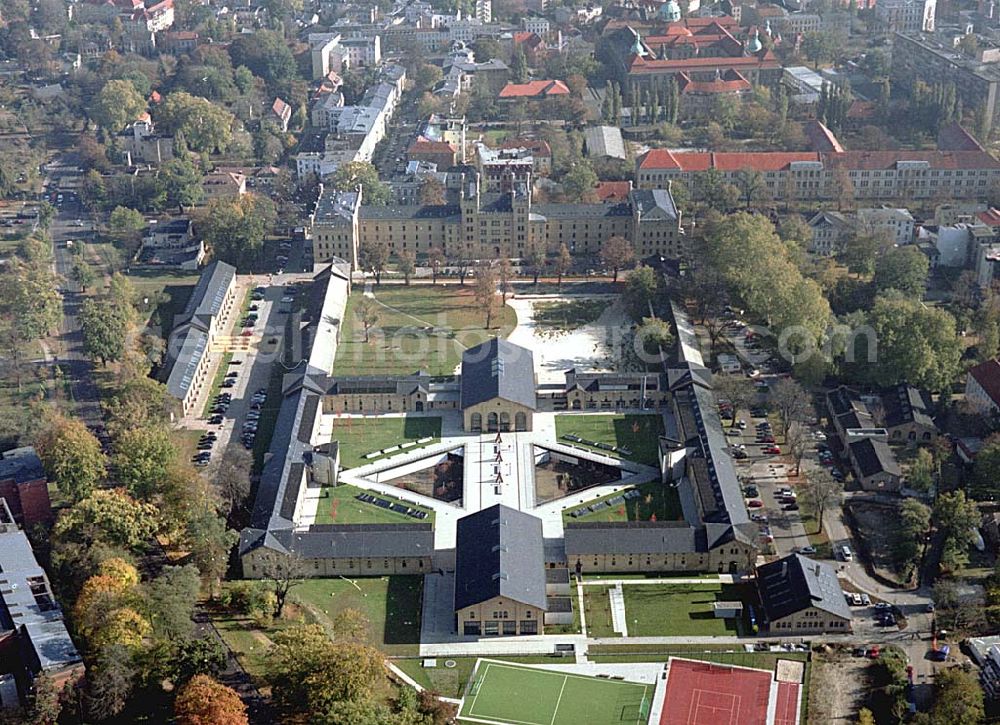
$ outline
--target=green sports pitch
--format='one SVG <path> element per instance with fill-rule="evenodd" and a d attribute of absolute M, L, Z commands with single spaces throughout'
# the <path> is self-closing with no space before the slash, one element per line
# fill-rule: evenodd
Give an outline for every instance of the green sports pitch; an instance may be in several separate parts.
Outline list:
<path fill-rule="evenodd" d="M 647 721 L 655 685 L 599 678 L 518 665 L 492 660 L 480 660 L 470 679 L 458 718 L 465 722 L 499 725 L 620 725 L 624 723 L 643 725 Z"/>

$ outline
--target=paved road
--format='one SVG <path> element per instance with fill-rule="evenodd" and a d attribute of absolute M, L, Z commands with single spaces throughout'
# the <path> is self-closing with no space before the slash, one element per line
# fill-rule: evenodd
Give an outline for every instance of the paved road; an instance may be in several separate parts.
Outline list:
<path fill-rule="evenodd" d="M 79 175 L 68 166 L 67 157 L 61 157 L 54 162 L 47 165 L 46 178 L 53 193 L 62 194 L 64 200 L 55 202 L 57 213 L 50 226 L 55 272 L 62 277 L 61 288 L 63 299 L 63 319 L 56 344 L 50 347 L 54 356 L 70 383 L 75 405 L 74 416 L 93 428 L 101 425 L 99 391 L 93 381 L 93 366 L 83 353 L 83 342 L 78 315 L 83 298 L 78 286 L 69 278 L 75 256 L 66 242 L 70 239 L 76 243 L 93 232 L 90 223 L 84 220 L 82 228 L 76 221 L 85 216 L 75 189 L 79 182 Z"/>

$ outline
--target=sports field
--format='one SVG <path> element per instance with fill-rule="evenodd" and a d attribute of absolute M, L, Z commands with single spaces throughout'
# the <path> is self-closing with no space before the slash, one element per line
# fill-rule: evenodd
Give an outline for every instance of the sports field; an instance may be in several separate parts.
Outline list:
<path fill-rule="evenodd" d="M 460 711 L 459 720 L 492 725 L 581 725 L 619 725 L 623 723 L 639 725 L 647 722 L 655 685 L 598 678 L 523 666 L 491 660 L 481 660 L 473 674 Z"/>

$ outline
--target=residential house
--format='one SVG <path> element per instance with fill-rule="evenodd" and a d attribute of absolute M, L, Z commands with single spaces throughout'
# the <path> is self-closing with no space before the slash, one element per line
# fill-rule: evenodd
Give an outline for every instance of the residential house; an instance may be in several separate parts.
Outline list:
<path fill-rule="evenodd" d="M 794 553 L 786 557 L 760 566 L 756 570 L 756 583 L 767 628 L 774 635 L 845 634 L 852 631 L 852 615 L 833 566 Z"/>
<path fill-rule="evenodd" d="M 455 165 L 456 161 L 456 149 L 452 144 L 442 141 L 432 141 L 419 136 L 410 146 L 407 151 L 407 161 L 421 161 L 435 164 L 438 169 L 444 171 Z"/>
<path fill-rule="evenodd" d="M 840 212 L 823 210 L 818 212 L 809 219 L 808 224 L 812 231 L 812 235 L 808 249 L 812 253 L 823 256 L 834 256 L 840 252 L 845 242 L 853 232 L 853 222 Z"/>
<path fill-rule="evenodd" d="M 991 359 L 975 366 L 970 369 L 966 377 L 965 398 L 967 403 L 975 410 L 986 416 L 993 416 L 1000 412 L 1000 359 Z"/>
<path fill-rule="evenodd" d="M 247 192 L 246 175 L 240 172 L 226 171 L 228 172 L 215 172 L 207 174 L 203 177 L 202 184 L 203 195 L 206 203 L 214 199 L 237 199 Z"/>
<path fill-rule="evenodd" d="M 522 100 L 531 101 L 541 101 L 556 98 L 565 98 L 570 96 L 570 90 L 562 80 L 535 80 L 524 83 L 508 83 L 499 91 L 498 100 L 503 103 Z"/>
<path fill-rule="evenodd" d="M 930 404 L 925 394 L 914 386 L 904 383 L 882 390 L 880 396 L 882 415 L 881 427 L 886 429 L 890 441 L 927 442 L 933 441 L 938 436 L 938 429 L 932 418 Z"/>
<path fill-rule="evenodd" d="M 880 208 L 862 208 L 857 210 L 856 216 L 858 233 L 865 235 L 887 240 L 890 244 L 903 245 L 913 243 L 915 222 L 911 213 L 906 208 L 891 208 L 884 206 Z"/>
<path fill-rule="evenodd" d="M 737 70 L 716 68 L 713 77 L 700 77 L 696 74 L 680 71 L 675 75 L 680 96 L 679 111 L 681 118 L 685 119 L 710 117 L 714 110 L 721 103 L 738 106 L 753 90 L 753 85 Z"/>
<path fill-rule="evenodd" d="M 853 471 L 863 490 L 870 491 L 893 492 L 898 491 L 902 484 L 902 470 L 890 448 L 886 442 L 872 437 L 863 437 L 850 443 L 847 448 Z"/>
<path fill-rule="evenodd" d="M 271 120 L 275 122 L 282 132 L 287 132 L 292 115 L 292 108 L 284 101 L 279 97 L 274 100 L 270 110 L 271 116 Z"/>

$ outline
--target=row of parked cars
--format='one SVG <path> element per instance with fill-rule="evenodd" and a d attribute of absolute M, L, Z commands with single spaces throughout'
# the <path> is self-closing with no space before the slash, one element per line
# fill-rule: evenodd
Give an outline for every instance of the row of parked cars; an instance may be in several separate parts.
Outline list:
<path fill-rule="evenodd" d="M 254 446 L 263 404 L 266 399 L 266 390 L 262 388 L 254 392 L 250 400 L 250 409 L 247 413 L 242 428 L 241 441 L 245 448 L 250 449 Z"/>
<path fill-rule="evenodd" d="M 197 444 L 197 453 L 191 458 L 195 466 L 202 467 L 206 466 L 211 462 L 212 450 L 217 439 L 217 433 L 210 431 L 202 435 Z"/>

